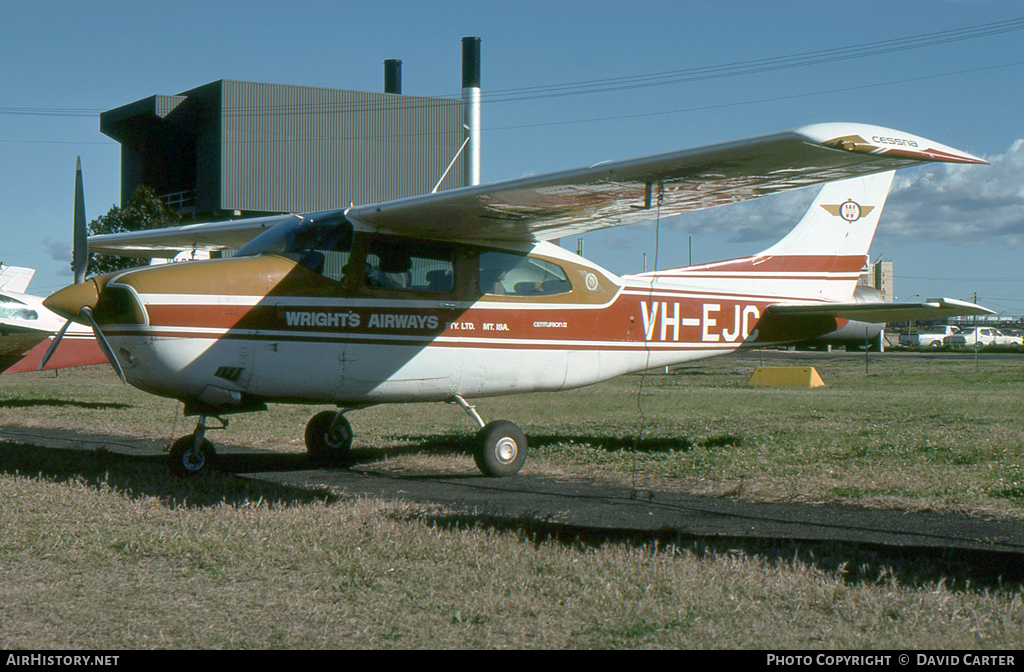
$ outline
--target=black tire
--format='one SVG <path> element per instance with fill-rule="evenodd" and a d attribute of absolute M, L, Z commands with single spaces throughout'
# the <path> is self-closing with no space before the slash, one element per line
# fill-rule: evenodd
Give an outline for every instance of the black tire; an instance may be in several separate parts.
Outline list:
<path fill-rule="evenodd" d="M 204 438 L 198 451 L 195 450 L 195 435 L 187 435 L 174 442 L 170 451 L 170 465 L 172 472 L 180 476 L 193 476 L 205 473 L 212 469 L 216 460 L 216 453 L 212 443 Z"/>
<path fill-rule="evenodd" d="M 308 422 L 305 433 L 305 442 L 310 459 L 316 464 L 321 465 L 342 464 L 346 461 L 352 445 L 354 436 L 350 423 L 343 416 L 332 433 L 331 426 L 337 413 L 333 411 L 324 411 L 316 415 Z"/>
<path fill-rule="evenodd" d="M 499 420 L 487 424 L 477 435 L 477 445 L 474 457 L 476 463 L 481 472 L 490 477 L 509 477 L 519 472 L 526 460 L 528 447 L 526 437 L 520 428 L 512 422 Z"/>

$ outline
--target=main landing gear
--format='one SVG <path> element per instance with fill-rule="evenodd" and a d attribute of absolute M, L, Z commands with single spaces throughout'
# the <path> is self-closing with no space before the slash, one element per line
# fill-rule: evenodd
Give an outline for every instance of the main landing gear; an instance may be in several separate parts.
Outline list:
<path fill-rule="evenodd" d="M 509 421 L 495 421 L 485 424 L 473 406 L 469 405 L 462 396 L 455 396 L 452 401 L 462 407 L 480 428 L 476 438 L 474 457 L 477 466 L 485 475 L 495 477 L 507 477 L 518 473 L 527 458 L 527 441 L 521 429 Z M 305 441 L 311 462 L 319 466 L 343 466 L 347 459 L 353 442 L 353 430 L 343 414 L 354 408 L 346 408 L 336 411 L 324 411 L 314 416 L 307 425 L 305 432 Z"/>
<path fill-rule="evenodd" d="M 338 466 L 344 464 L 348 456 L 353 440 L 353 432 L 350 424 L 344 416 L 345 411 L 352 409 L 343 409 L 336 411 L 325 411 L 317 414 L 308 422 L 305 432 L 305 441 L 309 457 L 313 463 L 319 466 Z"/>
<path fill-rule="evenodd" d="M 469 405 L 463 397 L 456 395 L 452 402 L 459 404 L 481 429 L 477 434 L 474 450 L 474 459 L 481 472 L 490 477 L 506 477 L 515 475 L 522 468 L 527 456 L 527 440 L 521 429 L 511 421 L 499 420 L 485 424 L 473 406 Z"/>

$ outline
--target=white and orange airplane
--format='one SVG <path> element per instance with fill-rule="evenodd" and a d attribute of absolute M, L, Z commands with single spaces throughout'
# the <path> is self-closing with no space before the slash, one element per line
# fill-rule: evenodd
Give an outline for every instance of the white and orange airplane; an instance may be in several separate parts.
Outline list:
<path fill-rule="evenodd" d="M 860 303 L 853 296 L 895 169 L 933 161 L 983 165 L 979 158 L 907 133 L 861 124 L 820 124 L 751 139 L 309 215 L 289 215 L 90 238 L 91 251 L 147 257 L 174 256 L 183 249 L 214 250 L 245 245 L 230 258 L 151 267 L 94 277 L 56 292 L 44 304 L 70 320 L 93 324 L 115 367 L 134 387 L 183 402 L 186 414 L 199 416 L 195 431 L 172 445 L 172 466 L 182 474 L 207 469 L 216 455 L 206 435 L 208 418 L 264 409 L 267 403 L 329 404 L 337 408 L 313 415 L 304 434 L 310 456 L 321 462 L 344 461 L 354 439 L 347 412 L 377 404 L 446 401 L 460 405 L 480 427 L 475 459 L 484 474 L 503 477 L 517 473 L 527 456 L 524 432 L 509 421 L 484 422 L 469 401 L 483 397 L 585 386 L 627 373 L 730 353 L 739 349 L 801 341 L 836 330 L 849 320 L 876 322 L 990 312 L 976 305 L 942 298 L 913 304 Z M 826 184 L 796 228 L 775 246 L 746 258 L 620 277 L 547 241 L 602 228 L 655 219 L 822 183 Z"/>

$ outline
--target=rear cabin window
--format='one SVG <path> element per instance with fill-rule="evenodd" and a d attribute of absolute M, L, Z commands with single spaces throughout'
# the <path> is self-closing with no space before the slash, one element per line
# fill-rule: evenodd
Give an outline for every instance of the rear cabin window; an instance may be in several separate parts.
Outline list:
<path fill-rule="evenodd" d="M 483 252 L 479 258 L 479 288 L 481 293 L 488 295 L 534 296 L 548 296 L 570 292 L 573 288 L 564 270 L 556 264 L 543 260 L 513 253 L 499 252 Z"/>
<path fill-rule="evenodd" d="M 449 293 L 454 288 L 454 273 L 453 254 L 449 248 L 416 242 L 404 241 L 375 240 L 371 244 L 366 256 L 365 283 L 367 287 L 422 292 Z"/>

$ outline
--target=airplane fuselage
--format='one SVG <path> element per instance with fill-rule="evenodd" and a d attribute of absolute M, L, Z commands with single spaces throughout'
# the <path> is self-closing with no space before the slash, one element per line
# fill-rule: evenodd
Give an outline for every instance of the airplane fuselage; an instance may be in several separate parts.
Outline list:
<path fill-rule="evenodd" d="M 766 307 L 786 297 L 751 293 L 753 280 L 737 275 L 734 283 L 722 282 L 725 273 L 705 270 L 691 278 L 619 277 L 548 242 L 505 249 L 407 240 L 375 233 L 356 232 L 344 250 L 319 250 L 314 264 L 304 254 L 262 254 L 136 270 L 107 279 L 96 315 L 130 383 L 149 392 L 180 399 L 197 412 L 244 410 L 269 402 L 331 403 L 348 408 L 387 402 L 436 401 L 585 386 L 630 372 L 723 354 L 753 342 L 757 321 Z M 400 281 L 385 286 L 384 254 L 396 250 L 412 253 L 412 268 L 390 274 Z"/>

